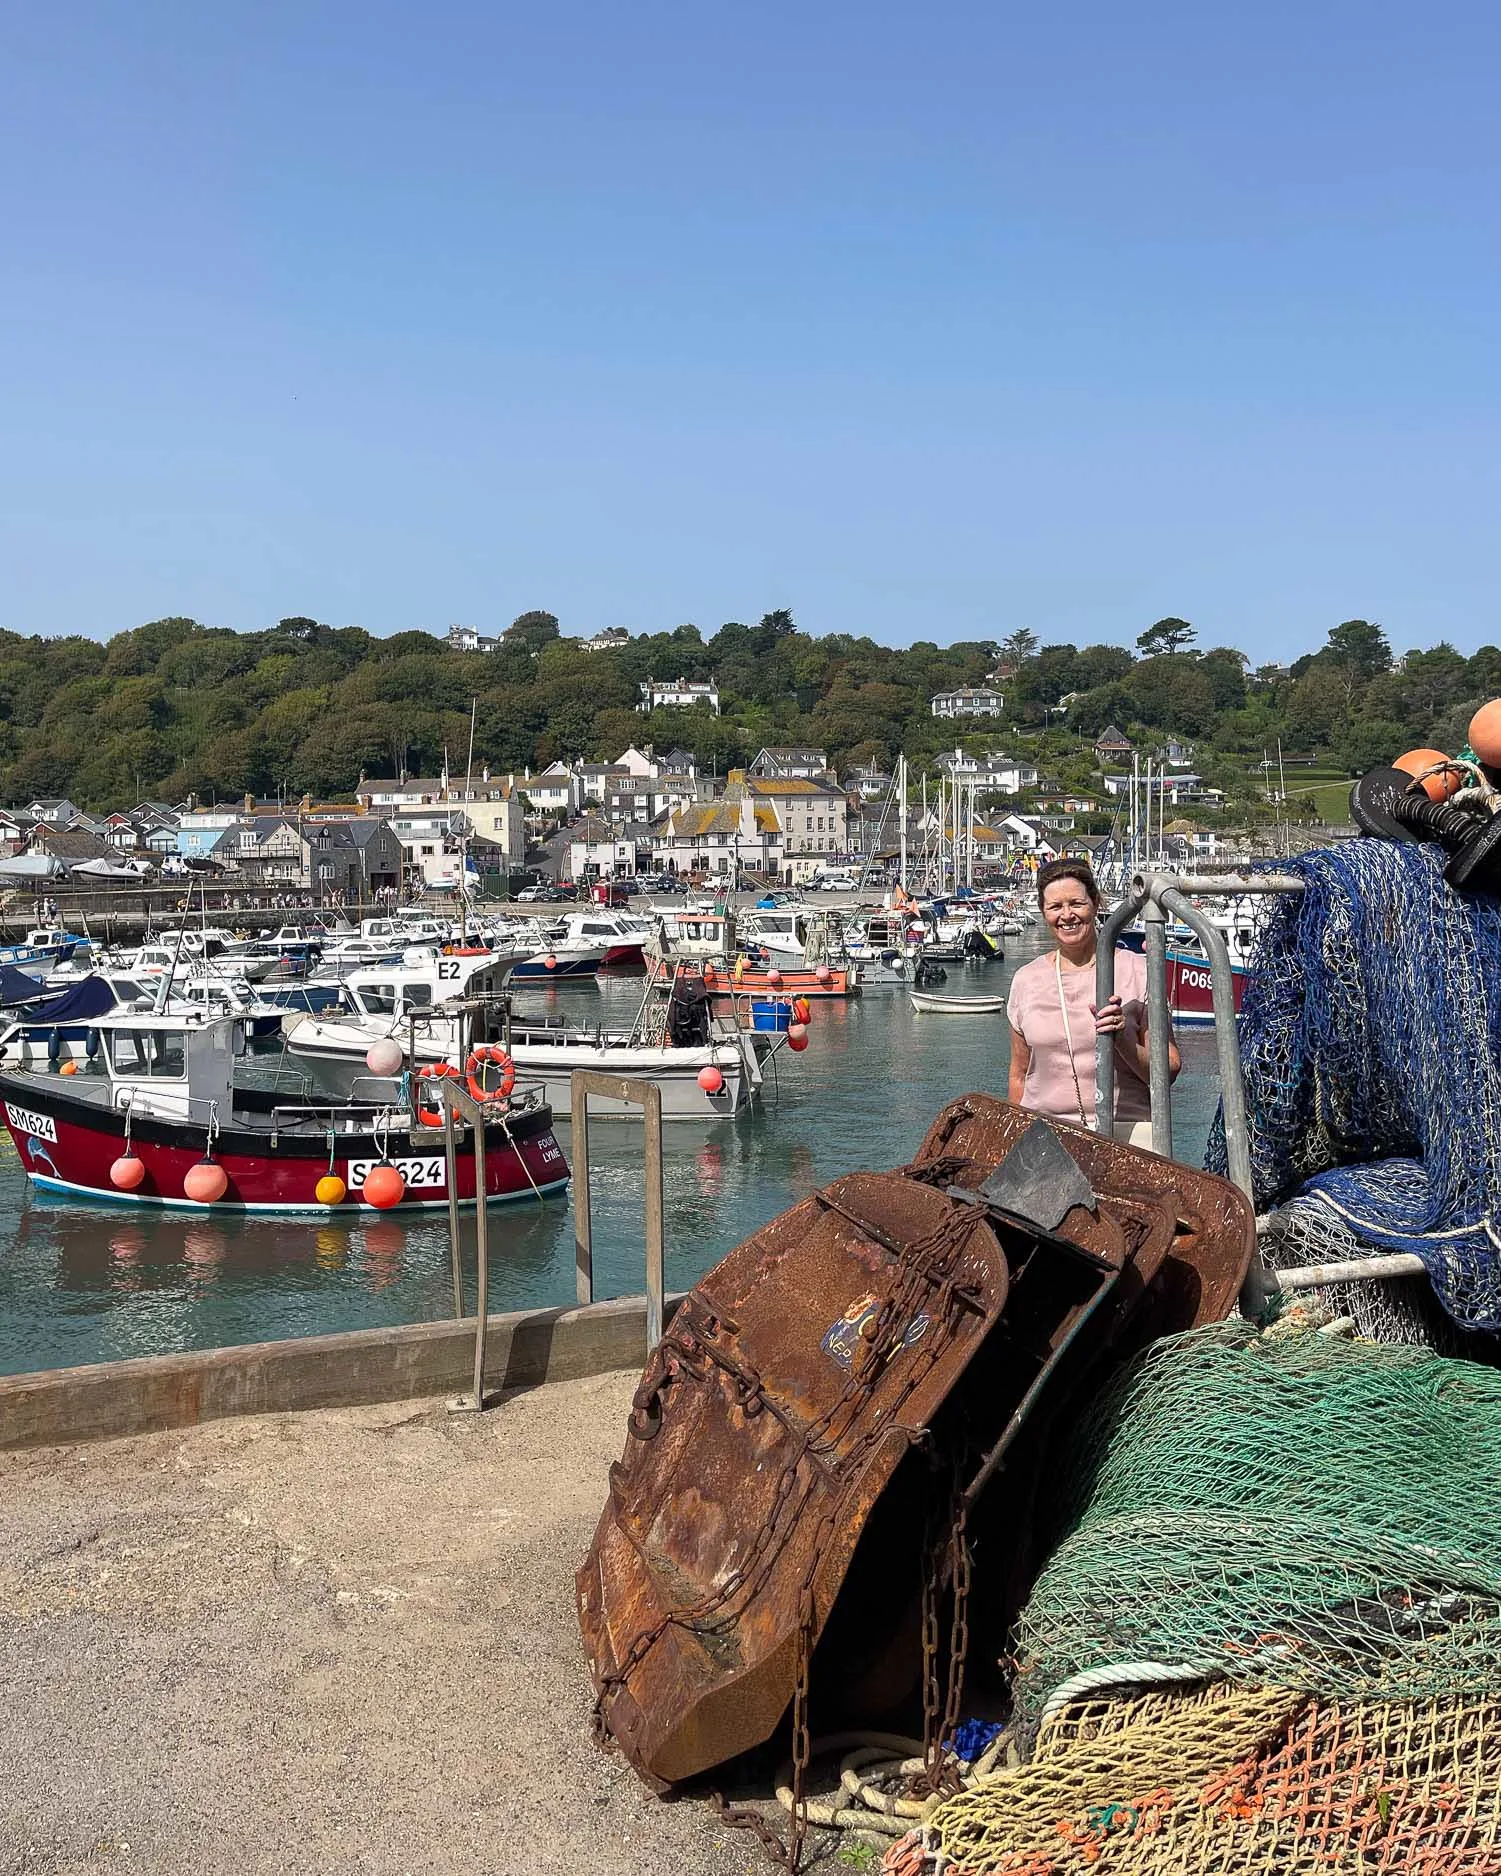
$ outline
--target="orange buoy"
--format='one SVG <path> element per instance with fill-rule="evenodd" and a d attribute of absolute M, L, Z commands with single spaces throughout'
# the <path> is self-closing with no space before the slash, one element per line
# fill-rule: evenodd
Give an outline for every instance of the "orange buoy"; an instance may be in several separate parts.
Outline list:
<path fill-rule="evenodd" d="M 191 1166 L 184 1178 L 184 1196 L 195 1203 L 210 1204 L 222 1199 L 228 1187 L 228 1179 L 223 1167 L 216 1162 L 206 1159 Z"/>
<path fill-rule="evenodd" d="M 62 1076 L 76 1075 L 78 1071 L 77 1063 L 71 1060 L 68 1060 L 60 1065 L 58 1072 Z"/>
<path fill-rule="evenodd" d="M 705 1093 L 711 1096 L 716 1095 L 722 1091 L 724 1084 L 724 1077 L 721 1070 L 713 1064 L 709 1064 L 700 1070 L 697 1079 L 698 1084 Z"/>
<path fill-rule="evenodd" d="M 806 1026 L 811 1018 L 811 1006 L 806 998 L 799 996 L 792 999 L 791 1008 L 793 1018 L 797 1023 Z"/>
<path fill-rule="evenodd" d="M 792 1023 L 785 1032 L 788 1046 L 794 1052 L 801 1052 L 808 1047 L 809 1037 L 807 1027 L 800 1023 Z"/>
<path fill-rule="evenodd" d="M 386 1210 L 400 1204 L 405 1195 L 406 1183 L 404 1177 L 396 1167 L 383 1163 L 374 1167 L 366 1174 L 362 1189 L 364 1202 L 377 1209 Z"/>
<path fill-rule="evenodd" d="M 1485 704 L 1472 716 L 1468 730 L 1469 743 L 1479 761 L 1489 767 L 1501 767 L 1501 699 L 1493 699 Z"/>
<path fill-rule="evenodd" d="M 1405 753 L 1394 760 L 1393 767 L 1415 778 L 1425 770 L 1448 759 L 1443 752 L 1430 748 L 1418 748 Z M 1452 769 L 1427 776 L 1421 784 L 1429 799 L 1437 802 L 1447 798 L 1458 790 L 1464 778 L 1460 770 Z"/>
<path fill-rule="evenodd" d="M 714 965 L 710 963 L 705 963 L 702 970 L 702 980 L 705 986 L 712 986 L 716 983 L 717 974 Z"/>
<path fill-rule="evenodd" d="M 343 1179 L 330 1172 L 321 1177 L 317 1182 L 315 1189 L 315 1197 L 319 1203 L 329 1207 L 334 1207 L 341 1203 L 347 1195 L 347 1188 Z"/>
<path fill-rule="evenodd" d="M 145 1163 L 131 1150 L 117 1158 L 110 1167 L 111 1184 L 123 1191 L 133 1191 L 139 1188 L 146 1176 Z"/>

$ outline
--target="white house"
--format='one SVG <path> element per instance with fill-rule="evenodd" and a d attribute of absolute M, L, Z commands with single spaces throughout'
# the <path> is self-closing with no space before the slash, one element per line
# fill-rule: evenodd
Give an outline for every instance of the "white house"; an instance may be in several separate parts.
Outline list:
<path fill-rule="evenodd" d="M 748 773 L 753 780 L 785 780 L 789 779 L 818 780 L 830 772 L 826 750 L 805 746 L 788 747 L 763 747 L 751 763 Z"/>
<path fill-rule="evenodd" d="M 592 653 L 618 649 L 630 643 L 630 633 L 623 627 L 612 627 L 604 630 L 590 638 L 578 642 L 580 650 Z"/>
<path fill-rule="evenodd" d="M 1036 767 L 997 751 L 987 751 L 979 755 L 968 753 L 956 747 L 954 751 L 939 758 L 936 767 L 947 780 L 975 784 L 978 792 L 1006 793 L 1013 794 L 1036 785 L 1039 779 Z"/>
<path fill-rule="evenodd" d="M 742 783 L 732 781 L 722 800 L 674 809 L 654 832 L 653 851 L 656 864 L 682 875 L 698 875 L 731 882 L 745 869 L 780 876 L 783 862 L 782 831 L 774 805 L 754 799 Z"/>
<path fill-rule="evenodd" d="M 528 768 L 520 777 L 513 774 L 507 777 L 515 790 L 525 795 L 537 815 L 559 815 L 570 819 L 582 805 L 583 796 L 580 776 L 564 762 L 556 761 L 534 776 Z"/>
<path fill-rule="evenodd" d="M 470 834 L 498 848 L 507 863 L 521 864 L 525 849 L 524 812 L 517 788 L 510 778 L 492 775 L 487 765 L 473 778 L 453 777 L 445 770 L 439 776 L 397 779 L 361 779 L 355 794 L 364 811 L 395 818 L 429 809 L 463 808 Z"/>
<path fill-rule="evenodd" d="M 455 624 L 448 629 L 445 642 L 449 648 L 465 651 L 492 652 L 500 642 L 498 637 L 481 635 L 475 627 Z"/>
<path fill-rule="evenodd" d="M 1000 717 L 1004 706 L 1003 692 L 989 686 L 970 687 L 964 686 L 951 691 L 938 693 L 931 699 L 930 710 L 934 718 L 963 718 Z"/>
<path fill-rule="evenodd" d="M 643 699 L 637 709 L 646 713 L 660 707 L 691 708 L 705 703 L 717 717 L 720 713 L 720 700 L 716 681 L 680 679 L 668 681 L 643 681 L 639 687 Z"/>

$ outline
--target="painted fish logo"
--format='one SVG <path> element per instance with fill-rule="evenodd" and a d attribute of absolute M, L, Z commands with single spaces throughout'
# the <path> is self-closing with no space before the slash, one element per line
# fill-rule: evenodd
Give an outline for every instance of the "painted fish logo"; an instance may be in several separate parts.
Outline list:
<path fill-rule="evenodd" d="M 32 1168 L 46 1172 L 52 1177 L 61 1180 L 61 1175 L 46 1145 L 33 1136 L 27 1135 L 25 1139 L 26 1152 Z"/>

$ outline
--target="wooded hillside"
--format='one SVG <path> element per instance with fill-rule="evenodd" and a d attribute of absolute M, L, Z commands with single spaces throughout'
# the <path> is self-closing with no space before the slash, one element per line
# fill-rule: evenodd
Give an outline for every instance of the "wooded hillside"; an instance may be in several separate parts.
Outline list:
<path fill-rule="evenodd" d="M 1247 766 L 1276 744 L 1325 757 L 1351 774 L 1414 744 L 1457 749 L 1474 706 L 1501 691 L 1501 650 L 1488 646 L 1466 658 L 1444 642 L 1395 661 L 1380 627 L 1346 621 L 1288 671 L 1260 668 L 1235 647 L 1196 648 L 1194 627 L 1167 619 L 1143 631 L 1134 647 L 1041 645 L 1026 631 L 997 642 L 917 643 L 900 650 L 841 634 L 813 637 L 797 629 L 790 612 L 773 610 L 754 625 L 727 623 L 707 638 L 694 626 L 634 637 L 617 651 L 586 653 L 547 612 L 523 613 L 491 652 L 464 652 L 421 630 L 383 638 L 298 617 L 249 635 L 169 617 L 101 641 L 0 633 L 0 785 L 11 802 L 61 794 L 97 811 L 151 796 L 349 795 L 359 776 L 437 770 L 446 748 L 456 768 L 467 758 L 471 699 L 477 700 L 475 758 L 499 770 L 538 768 L 557 758 L 611 759 L 632 741 L 686 747 L 719 773 L 767 744 L 816 744 L 839 769 L 872 761 L 884 768 L 904 749 L 915 769 L 957 739 L 1034 747 L 1053 769 L 1084 774 L 1086 740 L 1113 722 L 1144 747 L 1171 732 L 1194 740 L 1204 773 L 1248 792 Z M 982 681 L 999 666 L 1007 704 L 1001 722 L 955 725 L 930 715 L 933 694 Z M 641 681 L 682 677 L 716 679 L 724 711 L 636 711 Z"/>

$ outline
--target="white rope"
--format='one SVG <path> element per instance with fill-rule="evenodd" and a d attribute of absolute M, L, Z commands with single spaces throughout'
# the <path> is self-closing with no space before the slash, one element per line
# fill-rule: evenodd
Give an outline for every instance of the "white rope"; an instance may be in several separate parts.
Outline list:
<path fill-rule="evenodd" d="M 1201 1680 L 1217 1671 L 1215 1664 L 1208 1662 L 1167 1663 L 1147 1661 L 1106 1665 L 1082 1671 L 1070 1677 L 1053 1690 L 1043 1708 L 1040 1720 L 1043 1725 L 1061 1709 L 1082 1696 L 1110 1688 L 1137 1685 L 1161 1685 Z"/>

